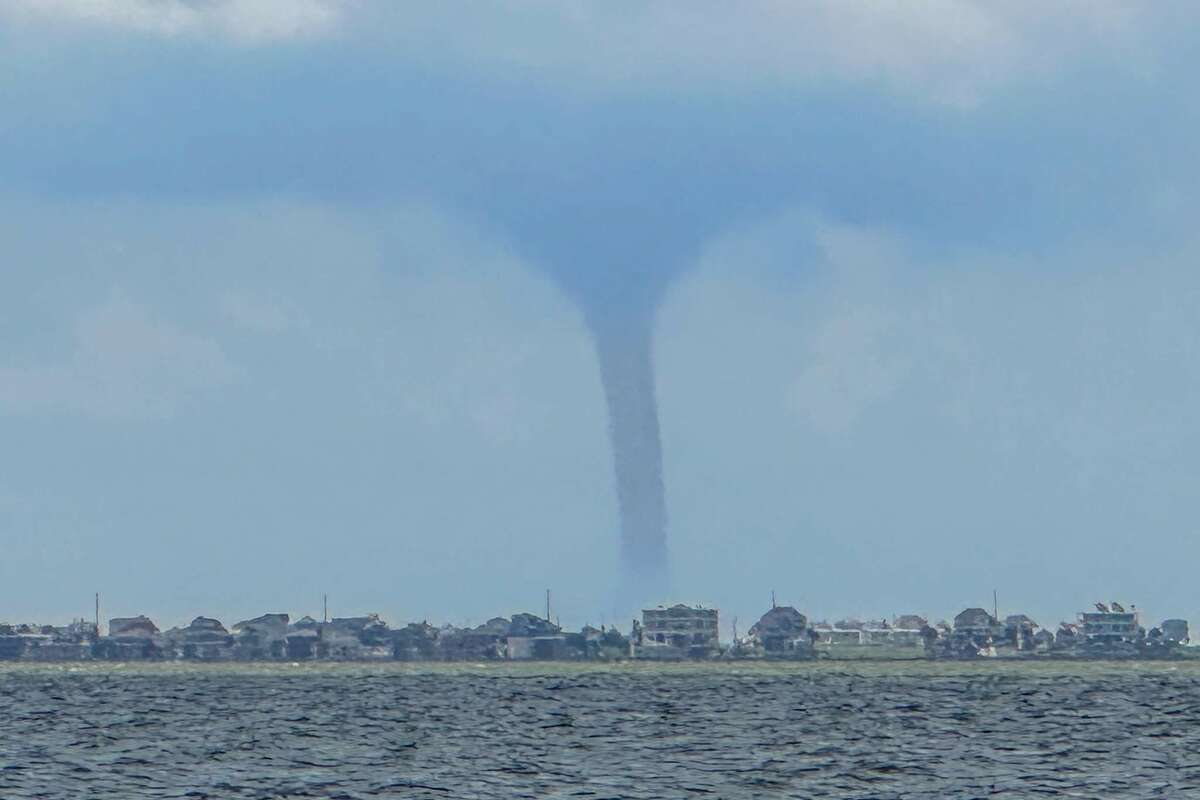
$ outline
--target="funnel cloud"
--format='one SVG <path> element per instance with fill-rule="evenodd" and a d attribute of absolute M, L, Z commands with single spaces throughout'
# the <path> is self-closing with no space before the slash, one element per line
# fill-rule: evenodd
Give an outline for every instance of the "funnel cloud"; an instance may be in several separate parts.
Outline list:
<path fill-rule="evenodd" d="M 661 443 L 652 348 L 652 319 L 645 317 L 622 324 L 610 321 L 591 325 L 607 404 L 621 529 L 622 600 L 646 600 L 668 585 L 667 522 Z"/>

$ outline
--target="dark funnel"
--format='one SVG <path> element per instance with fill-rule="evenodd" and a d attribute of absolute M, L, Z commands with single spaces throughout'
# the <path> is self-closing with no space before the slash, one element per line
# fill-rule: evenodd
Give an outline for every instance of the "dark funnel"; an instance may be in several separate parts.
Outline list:
<path fill-rule="evenodd" d="M 591 325 L 607 402 L 621 530 L 622 601 L 643 602 L 665 594 L 669 577 L 666 539 L 667 521 L 660 431 L 656 395 L 652 347 L 652 320 L 648 315 L 619 324 L 610 320 Z"/>

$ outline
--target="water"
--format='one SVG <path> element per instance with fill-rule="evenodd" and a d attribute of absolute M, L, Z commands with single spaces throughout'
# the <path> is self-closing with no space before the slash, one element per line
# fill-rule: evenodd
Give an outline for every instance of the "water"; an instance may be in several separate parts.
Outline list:
<path fill-rule="evenodd" d="M 869 798 L 1084 797 L 1200 797 L 1200 666 L 1191 664 L 883 664 L 530 666 L 178 665 L 0 666 L 0 798 L 12 798 L 529 798 L 822 797 Z"/>

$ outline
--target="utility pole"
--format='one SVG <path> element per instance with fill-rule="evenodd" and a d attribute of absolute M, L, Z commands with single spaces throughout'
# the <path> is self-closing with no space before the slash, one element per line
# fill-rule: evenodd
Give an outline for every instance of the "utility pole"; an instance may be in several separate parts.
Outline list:
<path fill-rule="evenodd" d="M 95 593 L 95 626 L 97 639 L 100 634 L 100 596 L 98 592 Z"/>
<path fill-rule="evenodd" d="M 326 593 L 323 597 L 323 622 L 328 623 L 328 596 Z"/>
<path fill-rule="evenodd" d="M 548 587 L 546 590 L 546 618 L 547 622 L 551 622 L 551 591 Z"/>
<path fill-rule="evenodd" d="M 994 597 L 993 617 L 998 623 L 998 590 L 994 589 L 993 593 Z"/>

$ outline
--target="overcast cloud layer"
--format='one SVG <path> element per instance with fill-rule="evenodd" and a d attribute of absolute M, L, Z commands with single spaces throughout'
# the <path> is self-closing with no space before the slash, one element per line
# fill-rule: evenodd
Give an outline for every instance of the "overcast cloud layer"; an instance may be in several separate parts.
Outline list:
<path fill-rule="evenodd" d="M 774 591 L 812 615 L 950 614 L 991 599 L 1049 625 L 1098 599 L 1134 602 L 1153 616 L 1200 615 L 1189 586 L 1197 555 L 1200 338 L 1194 223 L 1200 119 L 1190 77 L 1200 65 L 1192 4 L 754 3 L 730 18 L 717 3 L 444 3 L 427 8 L 370 1 L 0 0 L 0 542 L 0 618 L 63 619 L 86 611 L 97 589 L 113 614 L 151 612 L 170 624 L 204 612 L 230 619 L 275 609 L 315 614 L 326 591 L 335 611 L 459 622 L 539 607 L 544 588 L 554 588 L 564 623 L 612 621 L 618 526 L 603 397 L 585 315 L 621 320 L 631 307 L 656 306 L 656 356 L 676 598 L 715 603 L 746 627 Z"/>
<path fill-rule="evenodd" d="M 452 1 L 430 5 L 378 3 L 365 0 L 0 0 L 0 10 L 10 19 L 45 27 L 63 26 L 174 37 L 221 38 L 243 46 L 277 44 L 286 40 L 344 36 L 394 51 L 400 61 L 433 61 L 446 68 L 505 69 L 516 75 L 551 72 L 568 80 L 620 84 L 652 82 L 693 90 L 698 81 L 745 86 L 760 83 L 811 85 L 829 80 L 872 81 L 945 101 L 974 103 L 982 93 L 1017 78 L 1044 78 L 1055 70 L 1100 54 L 1126 62 L 1129 68 L 1155 72 L 1158 39 L 1186 14 L 1186 6 L 1143 6 L 1109 2 L 1013 3 L 962 2 L 796 3 L 760 0 L 744 3 L 734 15 L 725 4 L 703 0 L 690 3 L 521 1 L 517 3 Z"/>

